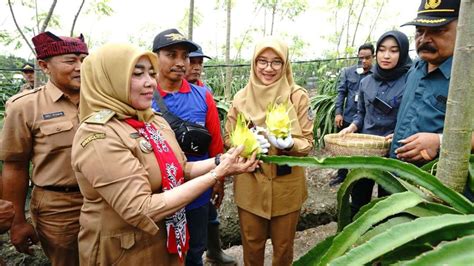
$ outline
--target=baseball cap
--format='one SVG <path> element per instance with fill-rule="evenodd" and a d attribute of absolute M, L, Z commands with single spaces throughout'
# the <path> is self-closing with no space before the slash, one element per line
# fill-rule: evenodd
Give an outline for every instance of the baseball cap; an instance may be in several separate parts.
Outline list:
<path fill-rule="evenodd" d="M 412 25 L 416 26 L 437 27 L 445 25 L 458 18 L 460 6 L 460 0 L 422 0 L 418 10 L 417 18 L 400 26 Z"/>
<path fill-rule="evenodd" d="M 152 50 L 153 52 L 157 52 L 158 50 L 168 46 L 179 44 L 185 45 L 188 49 L 189 52 L 193 52 L 197 50 L 198 46 L 194 43 L 193 42 L 186 39 L 187 38 L 177 30 L 175 29 L 169 29 L 159 33 L 154 39 L 153 44 Z"/>
<path fill-rule="evenodd" d="M 33 37 L 32 40 L 37 55 L 37 59 L 42 59 L 54 56 L 66 54 L 88 54 L 88 49 L 82 34 L 76 38 L 75 37 L 57 36 L 52 33 L 47 31 L 48 32 L 43 32 Z"/>
<path fill-rule="evenodd" d="M 196 46 L 199 48 L 195 51 L 190 53 L 189 56 L 190 58 L 195 57 L 205 57 L 209 59 L 213 59 L 212 58 L 204 54 L 203 53 L 202 49 L 200 45 L 196 44 Z"/>
<path fill-rule="evenodd" d="M 22 65 L 21 68 L 21 72 L 34 72 L 34 65 L 30 63 L 26 63 Z"/>

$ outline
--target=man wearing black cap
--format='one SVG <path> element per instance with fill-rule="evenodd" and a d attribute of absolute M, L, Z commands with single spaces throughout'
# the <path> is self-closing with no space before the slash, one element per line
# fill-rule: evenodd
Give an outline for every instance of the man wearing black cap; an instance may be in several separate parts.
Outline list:
<path fill-rule="evenodd" d="M 35 74 L 34 65 L 30 63 L 25 63 L 21 68 L 21 70 L 23 77 L 25 81 L 25 85 L 24 83 L 20 88 L 19 92 L 22 92 L 26 90 L 30 90 L 34 88 L 34 84 Z"/>
<path fill-rule="evenodd" d="M 220 265 L 225 264 L 235 264 L 236 262 L 233 258 L 224 253 L 221 247 L 219 231 L 219 221 L 216 207 L 219 208 L 224 196 L 224 184 L 219 181 L 219 185 L 214 187 L 211 198 L 215 203 L 209 202 L 209 218 L 208 227 L 207 248 L 206 257 L 207 261 Z M 201 81 L 201 76 L 203 69 L 203 64 L 204 58 L 212 59 L 203 53 L 201 46 L 196 44 L 198 48 L 197 50 L 189 54 L 190 63 L 186 70 L 186 75 L 185 77 L 188 82 L 208 89 L 211 91 L 213 90 Z"/>
<path fill-rule="evenodd" d="M 207 129 L 211 136 L 211 140 L 208 146 L 208 152 L 205 154 L 194 154 L 186 153 L 188 161 L 197 161 L 217 156 L 223 152 L 223 143 L 217 109 L 211 92 L 206 88 L 200 87 L 188 82 L 185 78 L 186 70 L 190 65 L 189 54 L 196 51 L 198 47 L 196 44 L 188 40 L 180 33 L 175 29 L 168 29 L 158 34 L 155 38 L 153 44 L 153 52 L 157 54 L 159 63 L 159 74 L 157 78 L 158 84 L 158 94 L 161 98 L 169 111 L 183 119 L 203 126 Z M 202 256 L 206 247 L 208 226 L 209 202 L 211 198 L 212 188 L 207 191 L 186 207 L 186 216 L 188 223 L 188 228 L 190 235 L 190 246 L 186 256 L 186 265 L 203 265 Z M 152 108 L 157 111 L 161 110 L 158 103 L 159 99 L 155 98 L 152 104 Z M 218 182 L 215 186 L 223 186 Z M 216 160 L 217 165 L 220 160 Z"/>
<path fill-rule="evenodd" d="M 39 65 L 49 77 L 48 84 L 11 97 L 7 105 L 4 125 L 0 141 L 0 160 L 4 160 L 3 173 L 3 198 L 13 203 L 15 214 L 10 231 L 11 242 L 19 252 L 32 254 L 31 245 L 39 241 L 45 253 L 53 265 L 79 265 L 78 250 L 79 217 L 83 199 L 71 166 L 71 148 L 74 135 L 79 125 L 78 112 L 81 63 L 89 52 L 83 38 L 60 37 L 48 32 L 43 32 L 32 38 Z M 34 227 L 26 221 L 24 210 L 29 178 L 29 161 L 34 165 L 31 180 L 34 185 L 30 206 L 31 217 Z"/>
<path fill-rule="evenodd" d="M 398 113 L 397 121 L 389 156 L 420 165 L 437 157 L 441 143 L 448 93 L 456 36 L 457 21 L 460 4 L 460 0 L 422 0 L 419 8 L 417 18 L 403 25 L 416 25 L 416 47 L 420 60 L 414 64 L 407 77 L 405 92 Z"/>

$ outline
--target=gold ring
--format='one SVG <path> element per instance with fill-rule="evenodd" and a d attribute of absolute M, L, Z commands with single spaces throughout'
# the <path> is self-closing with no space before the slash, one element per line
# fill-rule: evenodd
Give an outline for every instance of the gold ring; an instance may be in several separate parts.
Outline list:
<path fill-rule="evenodd" d="M 428 153 L 426 149 L 424 149 L 420 151 L 420 154 L 424 160 L 429 161 L 430 161 L 434 158 L 431 158 L 431 157 Z"/>

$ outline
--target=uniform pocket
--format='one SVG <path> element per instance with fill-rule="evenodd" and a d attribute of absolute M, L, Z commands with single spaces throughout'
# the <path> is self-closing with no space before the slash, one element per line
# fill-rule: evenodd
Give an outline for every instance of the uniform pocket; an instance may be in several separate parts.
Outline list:
<path fill-rule="evenodd" d="M 52 150 L 68 147 L 71 147 L 74 135 L 74 131 L 72 130 L 74 126 L 72 121 L 61 121 L 59 122 L 51 123 L 47 123 L 39 127 L 42 134 L 45 135 L 45 140 L 48 145 L 52 147 Z"/>
<path fill-rule="evenodd" d="M 440 95 L 436 96 L 434 95 L 430 95 L 428 99 L 429 103 L 437 110 L 443 113 L 447 112 L 446 111 L 446 102 L 447 98 L 444 96 Z"/>
<path fill-rule="evenodd" d="M 73 127 L 73 125 L 71 121 L 62 121 L 64 122 L 60 122 L 52 124 L 44 125 L 40 127 L 40 129 L 43 134 L 48 136 L 71 130 Z"/>
<path fill-rule="evenodd" d="M 101 264 L 106 265 L 115 265 L 119 263 L 123 259 L 126 257 L 126 253 L 135 245 L 135 236 L 134 232 L 127 232 L 108 236 L 102 236 L 100 242 L 100 249 L 99 253 Z"/>

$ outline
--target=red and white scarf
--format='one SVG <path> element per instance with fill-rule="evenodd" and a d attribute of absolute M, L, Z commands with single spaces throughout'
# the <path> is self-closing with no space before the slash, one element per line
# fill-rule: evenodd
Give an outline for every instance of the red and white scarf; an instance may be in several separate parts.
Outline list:
<path fill-rule="evenodd" d="M 162 174 L 162 187 L 163 191 L 167 191 L 184 183 L 184 179 L 183 170 L 175 155 L 161 133 L 157 131 L 153 124 L 143 122 L 132 119 L 126 119 L 125 121 L 134 128 L 151 144 L 161 172 Z M 183 258 L 183 254 L 189 249 L 189 236 L 185 212 L 185 208 L 182 208 L 172 215 L 165 218 L 167 233 L 167 244 L 168 252 L 172 254 L 177 253 L 182 262 Z"/>

